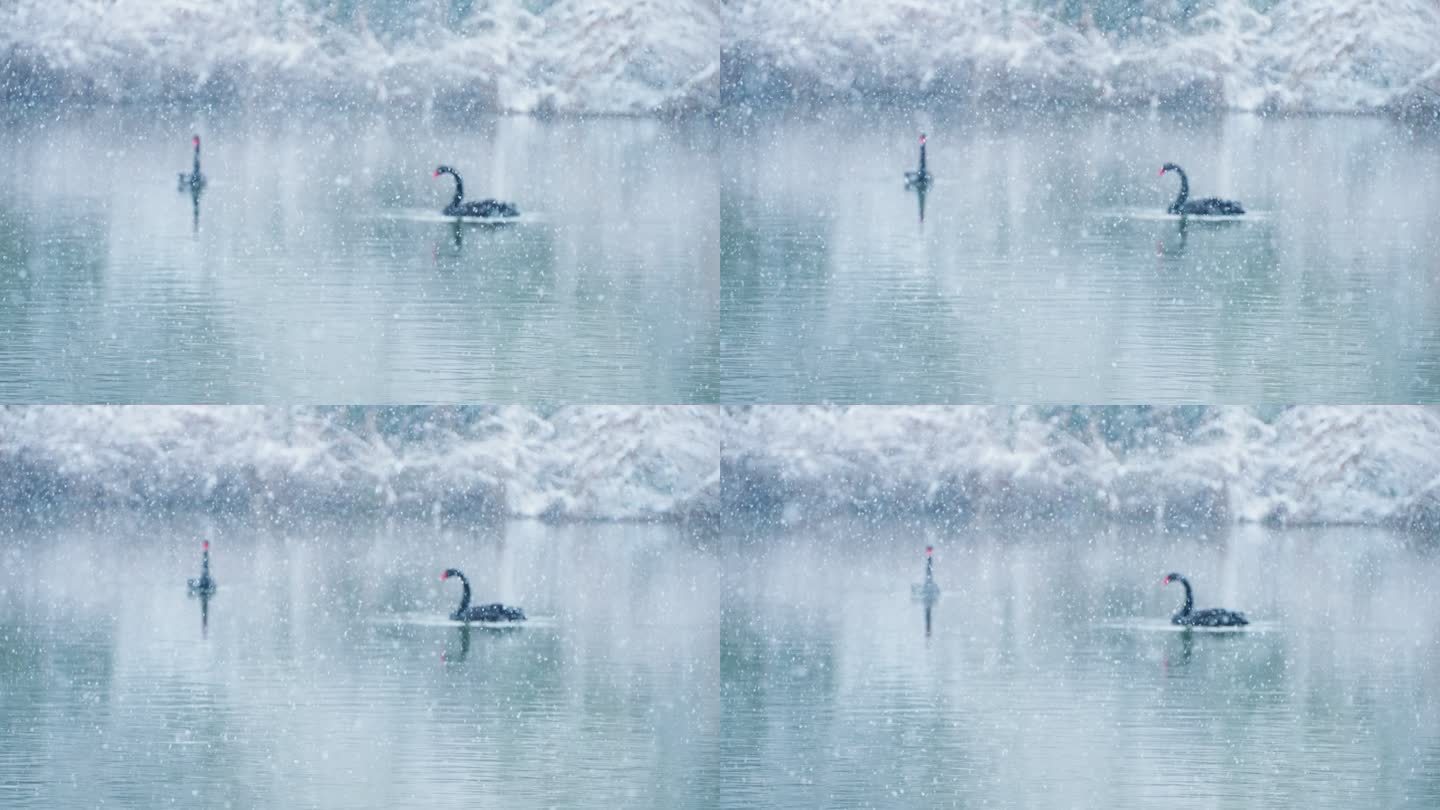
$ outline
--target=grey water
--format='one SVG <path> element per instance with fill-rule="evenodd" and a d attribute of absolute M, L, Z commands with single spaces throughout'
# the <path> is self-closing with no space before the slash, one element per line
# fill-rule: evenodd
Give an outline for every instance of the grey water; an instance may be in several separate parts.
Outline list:
<path fill-rule="evenodd" d="M 545 807 L 603 803 L 626 807 L 702 807 L 715 805 L 718 699 L 716 558 L 704 540 L 674 526 L 513 523 L 481 529 L 389 522 L 283 529 L 188 519 L 111 519 L 7 529 L 0 565 L 0 802 L 6 808 L 74 806 L 310 806 Z M 531 620 L 510 630 L 463 626 L 445 619 L 459 599 L 459 584 L 437 576 L 451 565 L 465 571 L 476 588 L 476 600 L 519 604 Z M 206 602 L 186 596 L 185 579 L 198 575 L 200 539 L 210 539 L 218 593 Z"/>
<path fill-rule="evenodd" d="M 13 402 L 262 403 L 460 402 L 688 402 L 713 399 L 718 318 L 717 182 L 710 152 L 710 128 L 685 121 L 417 116 L 384 118 L 257 111 L 193 117 L 167 111 L 98 111 L 5 118 L 0 134 L 0 400 Z M 469 200 L 496 196 L 520 207 L 520 220 L 501 226 L 460 224 L 439 215 L 453 192 L 450 179 L 430 176 L 439 163 L 459 169 Z M 210 181 L 197 199 L 177 190 L 177 173 L 191 169 L 191 133 L 201 134 L 203 170 Z"/>
<path fill-rule="evenodd" d="M 1024 114 L 995 119 L 966 113 L 922 114 L 883 109 L 827 109 L 820 112 L 737 116 L 720 142 L 725 173 L 721 187 L 721 396 L 727 402 L 1194 402 L 1246 403 L 1431 401 L 1440 395 L 1440 210 L 1440 139 L 1381 118 L 1231 116 L 1194 119 L 1142 112 Z M 1157 170 L 1171 160 L 1188 171 L 1192 196 L 1238 199 L 1250 212 L 1232 223 L 1165 215 L 1179 180 Z M 917 132 L 928 134 L 928 166 L 936 181 L 924 197 L 904 190 L 902 173 L 918 163 Z"/>
<path fill-rule="evenodd" d="M 1433 541 L 1362 528 L 1272 530 L 1260 527 L 1172 533 L 1133 528 L 1062 526 L 1016 528 L 832 521 L 802 527 L 741 529 L 725 542 L 721 658 L 724 806 L 916 807 L 987 806 L 1141 807 L 1194 803 L 1217 807 L 1435 807 L 1440 801 L 1440 599 L 1431 585 L 1440 574 L 1440 549 Z M 1240 632 L 1180 631 L 1166 621 L 1184 596 L 1160 579 L 1173 570 L 1190 577 L 1198 605 L 1244 611 L 1254 623 Z M 923 547 L 936 545 L 935 579 L 943 593 L 930 607 L 912 597 L 912 586 L 923 581 Z"/>

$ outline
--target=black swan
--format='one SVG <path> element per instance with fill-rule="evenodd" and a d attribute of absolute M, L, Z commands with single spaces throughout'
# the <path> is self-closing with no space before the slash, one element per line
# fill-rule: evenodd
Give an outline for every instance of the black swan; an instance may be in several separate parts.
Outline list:
<path fill-rule="evenodd" d="M 1170 170 L 1180 175 L 1180 189 L 1176 200 L 1166 211 L 1171 214 L 1188 215 L 1241 215 L 1246 212 L 1238 202 L 1215 198 L 1189 199 L 1188 177 L 1180 166 L 1167 162 L 1160 170 L 1160 177 Z"/>
<path fill-rule="evenodd" d="M 517 607 L 511 607 L 496 603 L 474 606 L 470 606 L 471 592 L 470 584 L 462 572 L 452 568 L 443 572 L 439 578 L 443 581 L 453 576 L 459 578 L 462 583 L 462 595 L 459 607 L 449 616 L 452 620 L 468 622 L 507 622 L 524 621 L 526 617 L 522 609 Z"/>
<path fill-rule="evenodd" d="M 926 156 L 926 135 L 922 132 L 919 137 L 919 145 L 920 153 L 918 170 L 913 172 L 905 171 L 905 186 L 908 190 L 912 188 L 922 191 L 929 187 L 933 179 L 932 175 L 927 171 Z"/>
<path fill-rule="evenodd" d="M 200 160 L 200 137 L 196 134 L 192 139 L 194 150 L 193 166 L 192 173 L 178 173 L 178 190 L 184 191 L 188 190 L 195 191 L 203 187 L 206 183 L 206 179 L 201 171 Z"/>
<path fill-rule="evenodd" d="M 1173 615 L 1171 620 L 1174 625 L 1209 627 L 1231 627 L 1248 625 L 1249 622 L 1242 613 L 1216 608 L 1197 611 L 1193 610 L 1193 595 L 1190 583 L 1185 577 L 1178 573 L 1170 573 L 1162 581 L 1162 586 L 1178 580 L 1185 587 L 1185 602 L 1181 609 Z"/>
<path fill-rule="evenodd" d="M 203 597 L 208 597 L 214 594 L 218 587 L 216 581 L 210 575 L 209 541 L 204 541 L 202 547 L 202 572 L 199 578 L 188 579 L 188 586 L 190 594 Z"/>
<path fill-rule="evenodd" d="M 463 180 L 453 168 L 441 165 L 435 169 L 433 176 L 437 178 L 443 174 L 450 174 L 455 180 L 455 195 L 449 204 L 441 212 L 447 216 L 491 218 L 502 217 L 517 217 L 521 213 L 513 204 L 492 199 L 467 202 L 464 199 Z"/>
<path fill-rule="evenodd" d="M 914 597 L 929 601 L 937 600 L 940 594 L 940 589 L 933 576 L 933 546 L 927 545 L 925 549 L 925 578 L 922 584 L 912 586 L 912 593 Z"/>

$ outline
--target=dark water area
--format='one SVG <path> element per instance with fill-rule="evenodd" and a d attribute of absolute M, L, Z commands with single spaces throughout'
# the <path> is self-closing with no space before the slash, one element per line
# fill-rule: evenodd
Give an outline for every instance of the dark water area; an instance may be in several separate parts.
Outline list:
<path fill-rule="evenodd" d="M 723 555 L 721 655 L 723 805 L 896 807 L 1007 806 L 1136 807 L 1195 802 L 1208 806 L 1433 807 L 1440 801 L 1440 607 L 1431 583 L 1440 573 L 1435 543 L 1373 529 L 1275 530 L 1253 527 L 1194 534 L 1096 527 L 1038 530 L 832 521 L 810 526 L 735 531 Z M 1198 606 L 1240 609 L 1253 621 L 1243 632 L 1183 631 L 1167 621 L 1184 598 L 1177 585 L 1159 585 L 1171 570 L 1190 577 Z M 935 578 L 942 595 L 929 604 L 912 593 L 923 581 L 923 547 L 936 546 Z"/>
<path fill-rule="evenodd" d="M 361 523 L 310 529 L 268 529 L 231 522 L 142 518 L 6 530 L 0 560 L 0 805 L 10 808 L 72 806 L 316 806 L 551 807 L 603 802 L 626 807 L 710 807 L 717 797 L 718 682 L 715 556 L 704 540 L 672 526 L 510 524 L 482 531 L 406 523 Z M 437 575 L 451 565 L 464 570 L 476 588 L 475 601 L 520 605 L 531 618 L 524 626 L 505 629 L 449 622 L 461 588 Z M 211 540 L 217 593 L 205 601 L 186 595 L 186 578 L 198 575 L 200 538 Z"/>
<path fill-rule="evenodd" d="M 726 402 L 1014 403 L 1055 402 L 1367 403 L 1433 401 L 1440 393 L 1440 235 L 1430 224 L 1440 220 L 1440 140 L 1381 118 L 1314 117 L 1278 120 L 1249 115 L 1188 119 L 1148 113 L 1018 114 L 1009 118 L 832 107 L 797 115 L 759 113 L 730 122 L 720 150 L 727 172 L 721 185 L 721 391 Z M 1171 160 L 1188 171 L 1192 197 L 1236 198 L 1250 213 L 1233 221 L 1167 215 L 1180 183 L 1157 170 Z M 916 133 L 928 134 L 928 168 L 936 180 L 924 196 L 904 190 L 902 173 L 918 164 Z"/>
<path fill-rule="evenodd" d="M 632 119 L 408 118 L 377 119 L 232 113 L 198 121 L 137 110 L 11 120 L 0 128 L 0 400 L 16 402 L 284 402 L 690 402 L 714 399 L 718 301 L 716 167 L 705 159 L 714 137 L 705 123 Z M 431 175 L 442 162 L 460 170 L 468 199 L 495 197 L 516 203 L 523 216 L 504 225 L 459 224 L 439 214 L 453 193 L 450 178 Z M 207 185 L 197 199 L 177 189 L 177 174 L 191 167 L 190 133 L 200 132 Z"/>

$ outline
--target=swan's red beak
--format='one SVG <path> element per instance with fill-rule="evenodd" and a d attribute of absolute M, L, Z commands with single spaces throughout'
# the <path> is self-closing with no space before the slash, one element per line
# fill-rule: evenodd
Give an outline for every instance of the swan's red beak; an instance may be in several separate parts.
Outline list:
<path fill-rule="evenodd" d="M 1168 577 L 1162 579 L 1160 583 L 1162 586 L 1167 585 L 1169 584 L 1170 580 Z"/>
<path fill-rule="evenodd" d="M 210 543 L 208 541 L 204 541 L 202 545 L 203 550 L 208 551 L 210 547 Z"/>
<path fill-rule="evenodd" d="M 447 579 L 449 575 L 448 572 L 445 572 L 440 575 L 440 580 L 443 581 Z"/>
<path fill-rule="evenodd" d="M 926 546 L 925 552 L 927 557 L 933 555 L 933 546 Z"/>
<path fill-rule="evenodd" d="M 926 144 L 927 139 L 925 134 L 921 134 L 919 138 L 919 143 L 922 145 Z"/>
<path fill-rule="evenodd" d="M 438 177 L 440 173 L 439 171 L 436 171 L 432 172 L 432 177 Z"/>
<path fill-rule="evenodd" d="M 1166 172 L 1167 171 L 1163 168 L 1162 167 L 1159 171 L 1159 176 L 1163 176 Z"/>

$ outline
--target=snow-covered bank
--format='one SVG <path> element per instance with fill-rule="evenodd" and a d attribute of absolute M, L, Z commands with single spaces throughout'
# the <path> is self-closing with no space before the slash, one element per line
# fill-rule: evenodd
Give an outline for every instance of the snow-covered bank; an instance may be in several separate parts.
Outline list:
<path fill-rule="evenodd" d="M 1105 0 L 1014 2 L 971 0 L 940 4 L 914 0 L 737 0 L 725 6 L 724 99 L 931 97 L 990 105 L 1049 103 L 1128 105 L 1157 103 L 1186 107 L 1224 107 L 1246 110 L 1365 112 L 1386 110 L 1434 117 L 1440 109 L 1440 4 L 1430 0 L 1223 0 L 1112 2 Z"/>
<path fill-rule="evenodd" d="M 1086 515 L 1180 525 L 1216 525 L 1234 522 L 1397 525 L 1413 528 L 1440 528 L 1440 409 L 1420 407 L 1303 407 L 1261 410 L 1229 407 L 1128 408 L 1052 407 L 755 407 L 730 409 L 721 472 L 726 513 L 770 513 L 799 518 L 838 513 L 935 513 L 955 516 L 1047 520 Z"/>
<path fill-rule="evenodd" d="M 187 98 L 261 103 L 310 102 L 472 106 L 517 112 L 646 113 L 713 107 L 718 85 L 719 10 L 714 0 L 636 0 L 632 2 L 448 2 L 421 4 L 376 0 L 343 3 L 276 0 L 13 0 L 0 6 L 0 97 L 39 98 L 69 96 L 128 103 Z"/>
<path fill-rule="evenodd" d="M 46 406 L 0 408 L 0 512 L 118 507 L 148 510 L 303 510 L 321 512 L 380 510 L 421 514 L 434 512 L 573 520 L 679 520 L 712 516 L 718 505 L 719 409 L 698 407 L 572 407 L 543 413 L 522 408 L 331 408 Z"/>
<path fill-rule="evenodd" d="M 706 520 L 780 514 L 796 520 L 833 514 L 939 514 L 962 518 L 1047 520 L 1086 516 L 1177 525 L 1216 525 L 1234 522 L 1391 525 L 1440 529 L 1440 407 L 1322 406 L 1276 409 L 1216 408 L 711 406 L 518 408 L 339 408 L 42 406 L 0 408 L 0 513 L 117 508 L 147 510 L 447 513 L 568 520 Z"/>
<path fill-rule="evenodd" d="M 236 101 L 263 104 L 369 104 L 539 112 L 643 114 L 716 108 L 739 101 L 784 101 L 797 98 L 930 97 L 981 103 L 1168 104 L 1258 110 L 1362 112 L 1384 110 L 1434 117 L 1440 109 L 1440 5 L 1432 0 L 1017 0 L 932 3 L 921 0 L 548 0 L 486 3 L 379 0 L 12 0 L 0 5 L 0 98 L 40 100 L 66 96 L 143 105 L 163 100 Z"/>

